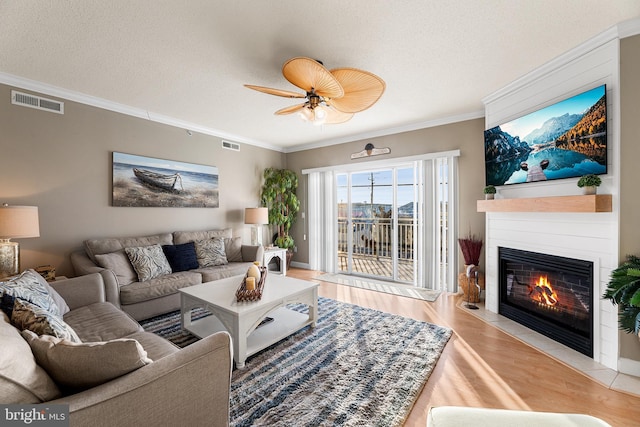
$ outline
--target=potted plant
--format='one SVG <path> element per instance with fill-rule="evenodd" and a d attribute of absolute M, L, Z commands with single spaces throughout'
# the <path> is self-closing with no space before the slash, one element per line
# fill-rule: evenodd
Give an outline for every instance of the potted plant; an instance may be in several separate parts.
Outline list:
<path fill-rule="evenodd" d="M 629 255 L 626 260 L 616 269 L 612 271 L 610 280 L 603 298 L 608 299 L 619 306 L 619 328 L 629 333 L 636 333 L 640 332 L 640 260 L 637 256 Z"/>
<path fill-rule="evenodd" d="M 584 188 L 584 194 L 596 194 L 597 190 L 597 187 L 601 185 L 601 181 L 600 177 L 594 174 L 583 175 L 578 181 L 576 185 L 580 188 Z"/>
<path fill-rule="evenodd" d="M 298 177 L 293 171 L 286 169 L 266 168 L 263 175 L 264 182 L 260 191 L 261 205 L 268 208 L 268 212 L 269 224 L 277 226 L 277 235 L 274 241 L 275 245 L 281 248 L 287 249 L 287 269 L 293 256 L 294 240 L 289 233 L 291 227 L 295 221 L 300 205 L 296 192 L 298 185 Z"/>
<path fill-rule="evenodd" d="M 494 196 L 496 192 L 496 190 L 495 186 L 491 185 L 487 185 L 489 186 L 484 187 L 483 191 L 485 195 L 485 199 L 487 200 L 491 200 L 494 199 Z"/>

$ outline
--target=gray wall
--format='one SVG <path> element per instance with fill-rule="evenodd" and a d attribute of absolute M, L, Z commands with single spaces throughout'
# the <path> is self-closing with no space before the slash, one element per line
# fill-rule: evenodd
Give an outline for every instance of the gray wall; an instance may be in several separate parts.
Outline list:
<path fill-rule="evenodd" d="M 637 162 L 640 157 L 640 128 L 638 124 L 638 117 L 640 109 L 640 35 L 628 38 L 622 39 L 620 45 L 621 62 L 620 67 L 621 143 L 620 211 L 620 248 L 621 262 L 629 254 L 640 256 L 640 228 L 638 224 L 640 217 L 640 193 L 638 186 Z M 620 357 L 640 361 L 640 344 L 636 335 L 620 332 Z"/>
<path fill-rule="evenodd" d="M 15 205 L 34 205 L 39 207 L 40 237 L 16 240 L 21 246 L 21 268 L 28 268 L 48 264 L 55 266 L 58 275 L 73 275 L 68 253 L 81 246 L 83 240 L 96 237 L 134 236 L 179 230 L 233 228 L 235 235 L 242 236 L 246 242 L 250 242 L 250 228 L 243 223 L 244 208 L 258 205 L 262 171 L 267 167 L 284 167 L 284 154 L 243 144 L 239 152 L 222 149 L 220 138 L 194 133 L 190 137 L 185 130 L 65 100 L 65 114 L 61 115 L 10 104 L 10 87 L 0 84 L 0 153 L 2 157 L 0 202 Z M 111 160 L 113 151 L 219 167 L 219 208 L 128 208 L 111 206 Z"/>
<path fill-rule="evenodd" d="M 286 154 L 286 166 L 300 175 L 300 188 L 297 195 L 303 199 L 306 195 L 306 176 L 301 176 L 301 170 L 309 168 L 338 165 L 351 163 L 350 154 L 363 150 L 366 144 L 370 142 L 377 148 L 391 147 L 391 154 L 374 157 L 370 160 L 378 160 L 459 149 L 461 153 L 459 160 L 459 229 L 462 236 L 469 232 L 484 237 L 485 225 L 485 214 L 476 212 L 476 200 L 484 198 L 483 191 L 485 179 L 484 172 L 484 142 L 483 137 L 484 119 L 477 119 L 457 123 L 433 127 L 381 137 Z M 293 234 L 298 250 L 293 258 L 294 262 L 309 263 L 308 242 L 303 240 L 304 234 L 308 235 L 307 224 L 299 217 L 293 228 Z M 306 200 L 302 200 L 301 212 L 306 210 Z M 366 160 L 355 160 L 360 162 Z"/>

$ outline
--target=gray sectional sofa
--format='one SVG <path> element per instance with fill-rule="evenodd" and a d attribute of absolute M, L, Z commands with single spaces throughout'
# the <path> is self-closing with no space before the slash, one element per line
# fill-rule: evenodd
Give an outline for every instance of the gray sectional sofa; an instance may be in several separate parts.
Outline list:
<path fill-rule="evenodd" d="M 40 337 L 15 325 L 17 316 L 5 314 L 5 306 L 0 314 L 0 404 L 25 404 L 40 403 L 69 405 L 70 426 L 118 426 L 229 426 L 229 399 L 232 363 L 231 337 L 225 332 L 211 335 L 183 349 L 156 335 L 145 331 L 128 315 L 106 301 L 107 281 L 114 280 L 112 272 L 105 270 L 101 272 L 53 282 L 51 286 L 64 301 L 65 311 L 63 318 L 66 328 L 71 327 L 81 342 L 70 342 L 45 334 Z M 42 326 L 31 323 L 26 329 Z"/>
<path fill-rule="evenodd" d="M 262 246 L 243 245 L 240 237 L 233 238 L 231 229 L 202 231 L 179 231 L 148 236 L 135 237 L 91 239 L 84 241 L 84 250 L 71 253 L 71 261 L 76 275 L 84 275 L 108 270 L 112 273 L 105 275 L 106 300 L 129 314 L 137 321 L 179 309 L 180 301 L 178 289 L 189 286 L 233 276 L 244 274 L 254 261 L 262 262 L 264 250 Z M 149 247 L 153 245 L 180 247 L 191 242 L 203 242 L 212 239 L 223 239 L 226 262 L 214 266 L 200 267 L 178 272 L 172 271 L 147 280 L 141 281 L 126 252 L 127 248 Z"/>

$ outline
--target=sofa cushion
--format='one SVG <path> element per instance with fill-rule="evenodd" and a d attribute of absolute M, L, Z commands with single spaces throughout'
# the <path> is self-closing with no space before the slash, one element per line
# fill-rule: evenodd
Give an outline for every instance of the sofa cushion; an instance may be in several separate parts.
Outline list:
<path fill-rule="evenodd" d="M 20 330 L 29 330 L 39 335 L 49 335 L 69 340 L 75 342 L 80 342 L 80 339 L 72 327 L 69 326 L 61 317 L 28 302 L 20 299 L 16 297 L 11 316 L 11 323 Z"/>
<path fill-rule="evenodd" d="M 193 241 L 205 240 L 217 237 L 226 238 L 232 238 L 232 229 L 226 229 L 222 230 L 196 231 L 178 231 L 173 233 L 173 244 L 181 244 Z"/>
<path fill-rule="evenodd" d="M 194 242 L 198 263 L 200 268 L 224 265 L 228 263 L 225 250 L 224 242 L 224 238 L 214 238 Z"/>
<path fill-rule="evenodd" d="M 57 398 L 62 394 L 54 382 L 44 370 L 37 364 L 29 346 L 20 334 L 20 331 L 10 324 L 8 316 L 0 311 L 0 341 L 2 348 L 0 352 L 0 403 L 5 404 L 16 404 L 39 403 Z"/>
<path fill-rule="evenodd" d="M 28 342 L 37 362 L 51 377 L 59 385 L 76 391 L 94 387 L 135 370 L 153 362 L 147 357 L 147 353 L 136 340 L 125 338 L 102 342 L 76 343 L 49 336 L 39 337 L 30 331 L 23 331 L 22 335 Z"/>
<path fill-rule="evenodd" d="M 172 343 L 172 342 L 161 337 L 160 336 L 150 332 L 142 331 L 127 336 L 127 338 L 134 339 L 140 343 L 147 353 L 149 358 L 155 361 L 160 359 L 166 356 L 180 351 L 180 348 Z"/>
<path fill-rule="evenodd" d="M 120 289 L 120 302 L 124 305 L 147 301 L 157 298 L 177 293 L 178 289 L 202 283 L 202 276 L 196 272 L 190 271 L 185 271 L 161 276 L 144 282 L 135 282 Z"/>
<path fill-rule="evenodd" d="M 173 244 L 173 235 L 170 233 L 164 233 L 155 235 L 138 237 L 111 238 L 93 239 L 85 240 L 84 244 L 87 255 L 96 263 L 95 255 L 115 252 L 123 249 L 127 247 L 134 247 L 147 246 L 155 244 L 163 245 L 168 244 Z"/>
<path fill-rule="evenodd" d="M 110 341 L 117 338 L 121 338 L 142 330 L 142 327 L 126 313 L 120 310 L 110 303 L 105 302 L 101 302 L 80 307 L 73 310 L 64 316 L 64 320 L 72 327 L 76 330 L 81 340 L 85 342 Z"/>
<path fill-rule="evenodd" d="M 243 262 L 242 253 L 242 237 L 236 237 L 234 238 L 225 238 L 224 240 L 226 257 L 228 262 Z"/>
<path fill-rule="evenodd" d="M 124 250 L 124 249 L 115 252 L 104 254 L 96 254 L 95 258 L 98 265 L 111 271 L 115 274 L 120 286 L 127 285 L 138 280 L 137 274 Z"/>
<path fill-rule="evenodd" d="M 206 268 L 201 268 L 193 271 L 202 274 L 202 282 L 208 282 L 230 277 L 246 274 L 248 269 L 254 263 L 248 262 L 241 263 L 230 263 L 226 265 Z M 240 286 L 240 280 L 238 284 Z"/>
<path fill-rule="evenodd" d="M 64 300 L 46 281 L 43 277 L 32 269 L 27 269 L 18 276 L 11 279 L 5 282 L 0 282 L 0 291 L 17 298 L 21 299 L 39 307 L 55 315 L 62 315 L 70 310 Z"/>
<path fill-rule="evenodd" d="M 142 282 L 167 274 L 171 273 L 171 268 L 161 246 L 156 244 L 142 247 L 131 247 L 125 248 L 125 252 L 129 258 L 138 277 L 138 281 Z"/>
<path fill-rule="evenodd" d="M 171 267 L 172 273 L 191 270 L 199 267 L 196 255 L 194 242 L 187 242 L 187 243 L 176 245 L 163 245 L 162 248 Z"/>

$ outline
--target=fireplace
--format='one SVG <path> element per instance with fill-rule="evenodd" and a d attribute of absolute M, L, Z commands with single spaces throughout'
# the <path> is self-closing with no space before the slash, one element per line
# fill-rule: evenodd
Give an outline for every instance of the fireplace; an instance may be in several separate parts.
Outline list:
<path fill-rule="evenodd" d="M 504 316 L 588 356 L 593 358 L 593 262 L 509 248 L 499 247 L 499 313 Z"/>

